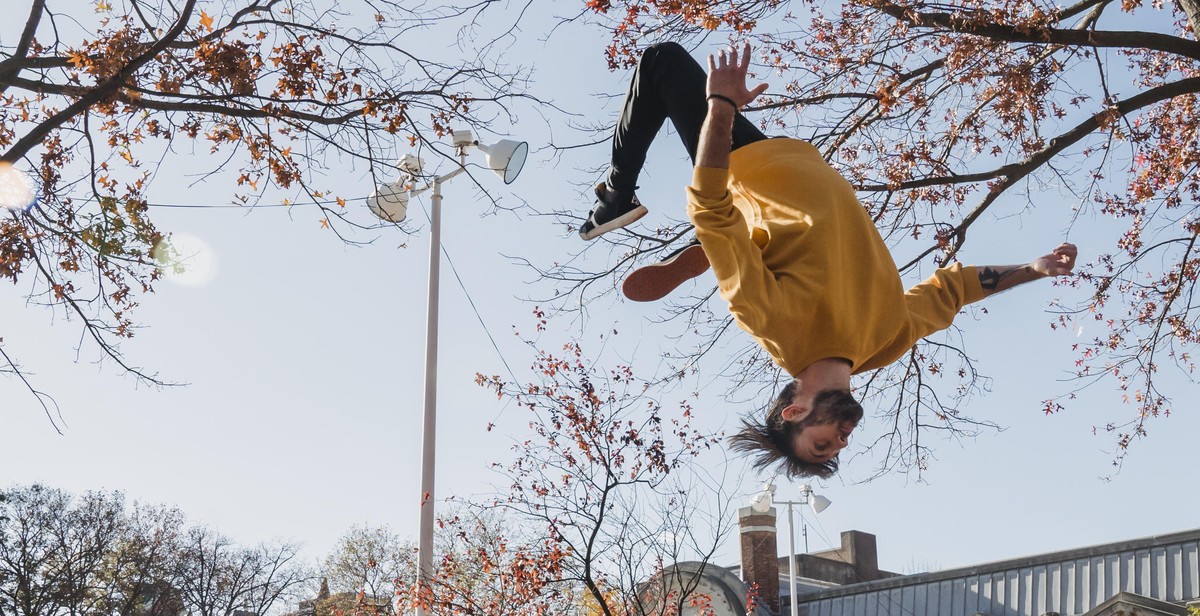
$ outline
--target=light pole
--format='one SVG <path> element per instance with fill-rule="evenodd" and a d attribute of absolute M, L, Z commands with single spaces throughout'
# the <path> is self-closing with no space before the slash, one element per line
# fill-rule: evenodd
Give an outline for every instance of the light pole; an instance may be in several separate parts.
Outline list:
<path fill-rule="evenodd" d="M 477 147 L 487 155 L 487 165 L 509 184 L 517 177 L 529 152 L 526 142 L 503 140 L 489 146 L 476 141 L 469 130 L 453 131 L 453 140 L 459 165 L 447 174 L 435 177 L 430 185 L 416 190 L 406 190 L 405 185 L 421 173 L 421 161 L 415 157 L 407 156 L 398 163 L 403 176 L 396 182 L 379 186 L 366 202 L 375 215 L 388 222 L 399 223 L 406 217 L 408 203 L 411 197 L 432 189 L 425 359 L 424 405 L 422 439 L 420 522 L 418 553 L 418 589 L 426 589 L 433 572 L 434 489 L 435 467 L 438 327 L 441 235 L 441 185 L 465 171 L 466 153 L 471 146 Z M 425 616 L 425 609 L 418 605 L 415 616 Z"/>
<path fill-rule="evenodd" d="M 752 498 L 750 507 L 758 513 L 765 513 L 774 504 L 787 505 L 789 536 L 789 603 L 791 616 L 798 616 L 798 604 L 796 600 L 797 589 L 795 567 L 795 541 L 793 511 L 793 505 L 808 505 L 814 513 L 819 513 L 827 508 L 831 503 L 830 499 L 815 493 L 809 483 L 799 486 L 801 501 L 775 501 L 774 496 L 776 490 L 773 477 L 764 485 L 763 489 Z M 807 536 L 805 532 L 806 547 L 807 552 Z"/>

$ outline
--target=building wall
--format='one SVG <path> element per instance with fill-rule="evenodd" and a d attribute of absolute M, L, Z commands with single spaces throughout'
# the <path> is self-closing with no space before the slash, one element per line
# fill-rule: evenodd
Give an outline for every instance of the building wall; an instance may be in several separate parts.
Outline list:
<path fill-rule="evenodd" d="M 1088 612 L 1122 591 L 1173 603 L 1182 603 L 1200 598 L 1200 530 L 1169 535 L 1050 554 L 949 571 L 901 577 L 841 587 L 799 597 L 799 613 L 804 616 L 971 616 L 978 613 L 993 616 L 1038 616 L 1051 612 L 1072 616 Z"/>

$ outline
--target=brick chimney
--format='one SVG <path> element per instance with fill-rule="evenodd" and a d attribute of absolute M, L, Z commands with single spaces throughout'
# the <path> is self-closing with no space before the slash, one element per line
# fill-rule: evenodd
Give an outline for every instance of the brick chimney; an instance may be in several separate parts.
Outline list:
<path fill-rule="evenodd" d="M 758 584 L 758 602 L 777 615 L 780 611 L 779 566 L 777 551 L 776 510 L 773 506 L 764 513 L 758 513 L 748 506 L 738 509 L 741 552 L 741 569 L 743 581 L 748 585 Z"/>

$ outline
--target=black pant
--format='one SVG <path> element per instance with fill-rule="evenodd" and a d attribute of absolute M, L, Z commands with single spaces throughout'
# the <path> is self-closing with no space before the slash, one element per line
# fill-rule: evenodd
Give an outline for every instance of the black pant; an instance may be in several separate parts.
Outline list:
<path fill-rule="evenodd" d="M 706 88 L 707 74 L 683 47 L 675 43 L 660 43 L 647 48 L 640 59 L 628 91 L 613 139 L 612 160 L 607 182 L 615 190 L 632 193 L 651 144 L 665 120 L 670 118 L 694 164 L 701 129 L 707 114 Z M 739 113 L 735 118 L 732 137 L 732 150 L 768 137 Z"/>

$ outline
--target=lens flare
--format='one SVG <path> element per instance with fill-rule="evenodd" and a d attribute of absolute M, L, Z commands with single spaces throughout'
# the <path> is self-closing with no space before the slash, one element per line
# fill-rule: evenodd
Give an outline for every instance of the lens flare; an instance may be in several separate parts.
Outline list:
<path fill-rule="evenodd" d="M 177 284 L 194 287 L 206 285 L 214 279 L 217 273 L 217 260 L 214 252 L 208 244 L 194 236 L 183 234 L 173 234 L 154 247 L 150 255 L 158 262 L 158 267 L 164 279 Z"/>
<path fill-rule="evenodd" d="M 13 167 L 12 163 L 0 162 L 0 208 L 11 210 L 27 210 L 35 204 L 37 193 L 36 186 L 29 175 Z"/>

